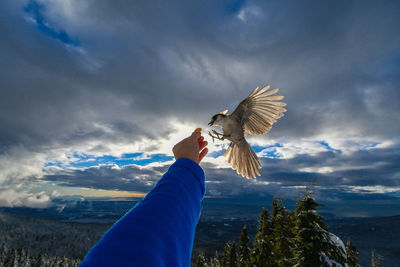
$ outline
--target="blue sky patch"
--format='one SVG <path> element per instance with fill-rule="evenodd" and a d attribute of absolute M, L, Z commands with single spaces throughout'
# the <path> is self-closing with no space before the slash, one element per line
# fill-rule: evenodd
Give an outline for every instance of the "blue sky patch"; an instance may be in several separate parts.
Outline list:
<path fill-rule="evenodd" d="M 144 166 L 154 162 L 164 162 L 172 160 L 174 156 L 170 156 L 163 154 L 152 154 L 146 155 L 143 153 L 134 153 L 124 154 L 120 157 L 117 157 L 109 155 L 105 155 L 100 157 L 96 157 L 92 155 L 83 154 L 79 154 L 75 153 L 69 158 L 76 159 L 68 164 L 64 164 L 61 162 L 49 162 L 45 164 L 45 167 L 51 166 L 55 166 L 63 168 L 71 167 L 80 168 L 85 168 L 92 167 L 104 164 L 115 164 L 121 167 L 124 166 L 134 164 L 141 166 Z"/>
<path fill-rule="evenodd" d="M 257 153 L 258 153 L 268 148 L 283 147 L 282 144 L 279 143 L 275 143 L 275 144 L 267 146 L 258 146 L 256 145 L 252 146 L 253 150 Z"/>
<path fill-rule="evenodd" d="M 277 152 L 276 148 L 271 148 L 273 147 L 266 149 L 263 151 L 263 157 L 274 158 L 280 158 L 283 156 Z"/>
<path fill-rule="evenodd" d="M 319 141 L 321 142 L 317 142 L 326 148 L 328 150 L 332 152 L 336 152 L 340 153 L 341 151 L 342 150 L 335 149 L 331 147 L 328 143 L 324 141 Z"/>
<path fill-rule="evenodd" d="M 172 156 L 168 156 L 164 154 L 152 154 L 142 158 L 140 156 L 144 155 L 143 154 L 142 152 L 141 155 L 136 158 L 130 158 L 132 159 L 125 158 L 127 159 L 121 158 L 122 159 L 117 159 L 115 163 L 120 166 L 122 166 L 130 164 L 134 164 L 142 166 L 147 165 L 154 162 L 164 162 L 168 161 L 173 160 L 174 157 Z"/>
<path fill-rule="evenodd" d="M 24 7 L 24 11 L 31 16 L 31 17 L 36 24 L 37 29 L 38 29 L 43 33 L 48 36 L 53 38 L 65 44 L 74 46 L 78 46 L 81 44 L 77 40 L 70 37 L 67 32 L 61 29 L 58 30 L 52 27 L 51 27 L 50 23 L 46 20 L 43 14 L 45 10 L 45 6 L 33 0 L 32 0 Z"/>
<path fill-rule="evenodd" d="M 258 152 L 265 151 L 263 152 L 266 157 L 276 158 L 280 158 L 282 156 L 281 155 L 277 153 L 276 147 L 282 147 L 282 144 L 278 143 L 275 143 L 275 144 L 268 146 L 263 146 L 253 145 L 251 146 L 255 153 L 260 153 Z M 206 156 L 210 157 L 217 158 L 221 156 L 225 153 L 226 149 L 222 149 L 222 150 L 215 151 L 208 153 L 208 155 Z"/>
<path fill-rule="evenodd" d="M 263 157 L 272 158 L 280 158 L 283 156 L 277 152 L 276 148 L 279 147 L 283 147 L 282 144 L 278 143 L 275 143 L 275 144 L 268 146 L 262 147 L 264 146 L 252 146 L 254 151 L 257 153 L 262 152 L 263 156 Z"/>
<path fill-rule="evenodd" d="M 381 143 L 369 143 L 371 144 L 366 144 L 361 146 L 360 149 L 360 150 L 364 151 L 375 147 Z"/>

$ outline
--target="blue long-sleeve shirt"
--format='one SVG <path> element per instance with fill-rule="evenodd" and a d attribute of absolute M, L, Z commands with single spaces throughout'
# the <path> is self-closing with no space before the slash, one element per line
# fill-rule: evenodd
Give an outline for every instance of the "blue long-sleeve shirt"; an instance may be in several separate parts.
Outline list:
<path fill-rule="evenodd" d="M 127 213 L 108 230 L 99 241 L 88 253 L 80 266 L 138 266 L 142 267 L 153 266 L 190 266 L 190 261 L 196 226 L 200 215 L 201 205 L 205 190 L 205 176 L 201 167 L 192 160 L 181 158 L 172 165 L 146 197 Z"/>

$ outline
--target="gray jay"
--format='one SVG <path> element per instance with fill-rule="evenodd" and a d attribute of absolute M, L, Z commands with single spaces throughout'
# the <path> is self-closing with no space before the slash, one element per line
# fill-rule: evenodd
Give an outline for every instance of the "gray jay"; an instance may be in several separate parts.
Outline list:
<path fill-rule="evenodd" d="M 274 95 L 280 89 L 270 89 L 268 84 L 260 90 L 258 86 L 252 91 L 248 97 L 241 102 L 231 114 L 227 114 L 227 110 L 213 116 L 209 124 L 211 127 L 213 125 L 222 127 L 223 133 L 219 133 L 214 130 L 208 134 L 214 139 L 223 140 L 227 139 L 231 142 L 228 148 L 224 154 L 228 159 L 228 163 L 232 164 L 232 168 L 239 174 L 247 178 L 254 178 L 261 175 L 260 172 L 261 165 L 256 154 L 248 143 L 245 138 L 245 131 L 251 135 L 259 135 L 267 133 L 275 122 L 284 115 L 286 103 L 278 101 L 284 98 L 282 95 Z"/>

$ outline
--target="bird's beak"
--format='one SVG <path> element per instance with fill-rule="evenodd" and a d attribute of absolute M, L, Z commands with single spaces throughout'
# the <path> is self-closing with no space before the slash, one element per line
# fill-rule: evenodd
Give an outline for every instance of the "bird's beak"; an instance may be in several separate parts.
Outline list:
<path fill-rule="evenodd" d="M 214 121 L 211 121 L 207 124 L 210 126 L 212 126 L 214 123 Z"/>

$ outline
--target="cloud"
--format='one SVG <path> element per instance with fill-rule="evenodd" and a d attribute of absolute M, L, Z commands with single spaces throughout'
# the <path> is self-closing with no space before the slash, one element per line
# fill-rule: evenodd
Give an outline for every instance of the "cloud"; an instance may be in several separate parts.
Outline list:
<path fill-rule="evenodd" d="M 235 171 L 230 168 L 224 157 L 220 156 L 216 158 L 208 157 L 202 165 L 206 172 L 207 178 L 207 192 L 211 195 L 218 195 L 231 196 L 243 194 L 262 194 L 266 192 L 273 194 L 278 187 L 282 191 L 287 190 L 290 196 L 294 193 L 290 191 L 297 191 L 297 186 L 307 184 L 310 180 L 315 179 L 317 184 L 323 188 L 329 188 L 337 190 L 344 190 L 362 193 L 362 189 L 375 193 L 397 192 L 400 184 L 398 166 L 399 154 L 397 149 L 384 149 L 364 150 L 348 154 L 333 152 L 328 150 L 313 154 L 304 153 L 288 158 L 270 158 L 266 157 L 260 158 L 262 165 L 261 176 L 256 179 L 248 180 L 236 175 Z M 127 190 L 147 192 L 163 174 L 172 162 L 173 161 L 143 166 L 134 165 L 119 166 L 110 164 L 86 168 L 79 168 L 56 171 L 52 174 L 45 175 L 44 180 L 61 182 L 65 185 L 112 190 Z"/>
<path fill-rule="evenodd" d="M 64 170 L 44 176 L 43 180 L 59 182 L 63 185 L 68 186 L 98 189 L 113 190 L 119 190 L 145 192 L 149 191 L 155 184 L 167 169 L 167 165 L 144 167 L 134 165 L 130 165 L 123 167 L 119 167 L 116 165 L 101 165 L 98 166 L 80 169 L 72 169 Z"/>
<path fill-rule="evenodd" d="M 51 202 L 51 197 L 45 192 L 39 192 L 35 193 L 13 186 L 9 186 L 5 187 L 3 185 L 0 191 L 0 207 L 18 207 L 23 206 L 33 208 L 45 208 L 49 207 L 52 203 Z"/>
<path fill-rule="evenodd" d="M 119 157 L 128 153 L 160 154 L 170 156 L 173 144 L 197 127 L 205 127 L 212 115 L 227 108 L 231 111 L 255 86 L 267 83 L 280 88 L 288 105 L 288 111 L 266 136 L 248 138 L 251 143 L 266 150 L 257 152 L 263 159 L 265 177 L 256 182 L 247 182 L 234 178 L 223 158 L 210 158 L 205 161 L 210 179 L 210 189 L 217 194 L 229 194 L 274 187 L 291 186 L 307 178 L 317 177 L 323 186 L 397 186 L 398 171 L 395 167 L 396 151 L 399 141 L 400 91 L 399 58 L 400 38 L 397 33 L 400 20 L 397 0 L 383 3 L 359 1 L 348 3 L 290 2 L 286 4 L 275 1 L 199 2 L 177 1 L 168 2 L 86 1 L 21 0 L 0 3 L 6 23 L 1 23 L 0 55 L 3 59 L 0 74 L 0 186 L 7 182 L 24 183 L 34 179 L 52 179 L 78 186 L 116 188 L 107 179 L 116 179 L 118 185 L 123 183 L 122 177 L 128 179 L 127 186 L 135 191 L 148 189 L 140 175 L 156 175 L 161 173 L 133 166 L 114 169 L 107 164 L 80 170 L 71 165 L 79 154 L 97 158 L 108 156 Z M 214 144 L 209 150 L 218 153 L 223 146 Z M 99 186 L 93 181 L 98 174 Z"/>
<path fill-rule="evenodd" d="M 67 45 L 75 46 L 79 46 L 79 42 L 77 40 L 73 40 L 64 30 L 57 30 L 50 26 L 48 22 L 44 19 L 43 14 L 44 5 L 42 5 L 35 1 L 31 1 L 25 6 L 24 10 L 28 15 L 27 19 L 32 22 L 36 24 L 37 28 L 45 34 L 53 38 L 58 40 Z"/>
<path fill-rule="evenodd" d="M 44 164 L 46 163 L 46 157 L 42 153 L 38 153 L 31 151 L 26 150 L 22 145 L 18 146 L 14 146 L 5 153 L 0 155 L 0 183 L 9 183 L 14 181 L 14 179 L 23 178 L 39 177 L 44 174 L 42 169 Z"/>
<path fill-rule="evenodd" d="M 99 42 L 105 42 L 103 46 L 94 46 L 92 41 L 82 42 L 81 47 L 100 59 L 107 54 L 109 58 L 103 60 L 105 65 L 94 74 L 82 72 L 75 75 L 78 63 L 61 49 L 57 49 L 53 53 L 39 50 L 38 57 L 32 59 L 33 67 L 12 72 L 29 74 L 38 67 L 50 77 L 32 77 L 36 95 L 29 96 L 29 102 L 38 102 L 41 98 L 49 111 L 43 114 L 46 119 L 45 126 L 59 126 L 58 118 L 65 122 L 66 127 L 61 128 L 67 140 L 81 138 L 80 134 L 100 138 L 103 133 L 92 124 L 108 124 L 122 135 L 128 133 L 150 135 L 148 120 L 156 120 L 150 129 L 159 128 L 163 118 L 181 118 L 184 113 L 186 121 L 207 121 L 211 114 L 228 107 L 231 111 L 252 87 L 269 82 L 281 88 L 288 102 L 289 111 L 279 123 L 279 130 L 272 129 L 271 136 L 309 136 L 329 134 L 354 136 L 365 130 L 368 134 L 392 137 L 399 130 L 394 122 L 400 106 L 393 100 L 398 98 L 396 87 L 398 80 L 391 74 L 378 76 L 370 70 L 383 64 L 382 59 L 396 56 L 399 39 L 392 38 L 398 16 L 389 9 L 379 5 L 372 7 L 360 6 L 356 14 L 350 4 L 335 8 L 316 5 L 320 15 L 314 16 L 315 12 L 308 11 L 306 4 L 298 4 L 300 12 L 277 5 L 245 4 L 231 14 L 220 4 L 191 7 L 187 2 L 168 5 L 139 3 L 87 2 L 83 7 L 80 1 L 40 1 L 47 11 L 42 13 L 50 22 L 80 38 L 98 38 Z M 259 17 L 257 23 L 251 25 L 235 20 L 236 13 L 248 9 L 254 9 L 265 15 Z M 118 36 L 110 36 L 106 33 L 93 36 L 89 33 L 99 21 L 120 32 Z M 35 124 L 40 119 L 33 115 L 45 112 L 44 107 L 31 107 L 24 105 L 23 111 L 31 112 Z M 38 135 L 59 140 L 60 133 L 55 131 L 52 136 L 40 129 Z M 362 24 L 375 30 L 363 35 L 358 31 Z M 63 62 L 63 69 L 47 62 L 53 58 Z M 371 21 L 366 19 L 381 15 L 392 19 Z M 198 13 L 204 12 L 210 19 L 191 13 L 192 8 Z M 18 23 L 18 27 L 32 31 L 28 25 Z M 114 49 L 109 49 L 107 42 L 114 39 Z M 273 24 L 279 22 L 280 26 L 279 35 Z M 382 118 L 389 108 L 392 116 Z M 42 85 L 41 81 L 51 81 L 50 86 Z M 20 46 L 29 54 L 29 47 Z M 15 60 L 24 56 L 17 53 Z M 8 100 L 15 94 L 7 95 Z M 218 27 L 210 27 L 212 22 Z M 103 27 L 96 27 L 100 32 Z M 20 90 L 26 86 L 19 85 Z M 117 127 L 124 124 L 123 129 Z"/>

